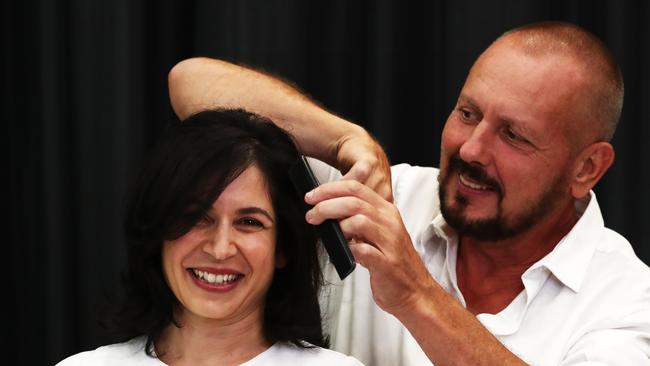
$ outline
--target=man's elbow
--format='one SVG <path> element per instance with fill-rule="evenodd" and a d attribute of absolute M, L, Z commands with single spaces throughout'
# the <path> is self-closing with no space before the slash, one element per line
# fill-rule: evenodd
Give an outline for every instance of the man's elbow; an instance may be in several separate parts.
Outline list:
<path fill-rule="evenodd" d="M 213 77 L 223 71 L 224 62 L 203 57 L 196 57 L 183 60 L 172 67 L 168 74 L 168 84 L 170 101 L 173 109 L 176 114 L 180 119 L 184 119 L 197 112 L 200 107 L 203 103 L 201 96 L 205 88 L 210 86 L 204 84 L 208 75 Z"/>

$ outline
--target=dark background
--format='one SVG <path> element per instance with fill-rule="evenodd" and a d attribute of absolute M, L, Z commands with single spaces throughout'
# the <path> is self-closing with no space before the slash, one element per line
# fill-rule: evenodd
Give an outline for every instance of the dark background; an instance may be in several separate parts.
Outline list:
<path fill-rule="evenodd" d="M 87 0 L 65 1 L 12 1 L 0 4 L 2 48 L 0 86 L 9 171 L 3 178 L 10 184 L 6 193 L 9 239 L 5 241 L 8 287 L 4 302 L 5 333 L 3 364 L 49 365 L 71 354 L 98 346 L 103 341 L 94 310 L 117 278 L 124 258 L 121 222 L 126 190 L 145 151 L 173 115 L 167 98 L 166 75 L 174 63 L 191 56 L 211 56 L 248 64 L 292 81 L 329 109 L 370 129 L 385 146 L 393 163 L 405 162 L 437 166 L 441 129 L 473 60 L 503 31 L 528 22 L 542 20 L 568 20 L 584 26 L 606 41 L 623 69 L 626 85 L 626 100 L 621 124 L 613 142 L 618 158 L 596 190 L 607 224 L 628 238 L 643 261 L 650 264 L 650 152 L 647 110 L 650 99 L 650 2 L 598 1 L 495 1 L 473 0 L 435 1 L 253 1 Z"/>

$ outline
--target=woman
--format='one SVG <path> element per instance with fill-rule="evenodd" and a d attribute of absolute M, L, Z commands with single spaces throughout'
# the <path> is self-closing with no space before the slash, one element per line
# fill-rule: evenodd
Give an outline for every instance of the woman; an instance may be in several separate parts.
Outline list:
<path fill-rule="evenodd" d="M 128 265 L 124 280 L 125 297 L 111 321 L 119 343 L 74 355 L 58 365 L 220 365 L 361 365 L 356 359 L 325 349 L 327 341 L 323 334 L 317 297 L 322 281 L 315 238 L 311 229 L 304 221 L 301 198 L 295 192 L 287 174 L 289 166 L 300 156 L 290 138 L 269 121 L 241 110 L 220 110 L 202 112 L 174 125 L 157 146 L 141 174 L 130 203 L 126 222 Z"/>

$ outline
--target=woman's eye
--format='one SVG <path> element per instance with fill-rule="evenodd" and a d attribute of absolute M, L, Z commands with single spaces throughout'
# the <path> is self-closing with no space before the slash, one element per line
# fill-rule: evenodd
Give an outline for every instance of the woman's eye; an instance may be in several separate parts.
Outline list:
<path fill-rule="evenodd" d="M 202 215 L 196 223 L 195 226 L 199 226 L 199 227 L 212 225 L 210 224 L 214 223 L 214 220 L 209 215 Z"/>
<path fill-rule="evenodd" d="M 238 220 L 238 224 L 250 229 L 260 229 L 264 228 L 264 225 L 259 220 L 252 218 L 242 218 Z"/>
<path fill-rule="evenodd" d="M 472 117 L 472 113 L 469 111 L 462 109 L 459 110 L 463 119 L 470 119 Z"/>

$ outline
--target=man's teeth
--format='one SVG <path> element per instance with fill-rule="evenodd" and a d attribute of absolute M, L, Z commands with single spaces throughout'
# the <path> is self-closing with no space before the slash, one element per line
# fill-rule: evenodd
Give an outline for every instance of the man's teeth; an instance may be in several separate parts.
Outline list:
<path fill-rule="evenodd" d="M 209 283 L 218 285 L 225 284 L 235 281 L 239 276 L 235 274 L 215 274 L 198 270 L 193 268 L 193 273 L 199 278 Z"/>
<path fill-rule="evenodd" d="M 491 189 L 487 186 L 478 184 L 470 181 L 464 177 L 465 176 L 461 174 L 460 176 L 460 180 L 462 184 L 467 186 L 470 188 L 478 190 L 488 190 Z"/>

